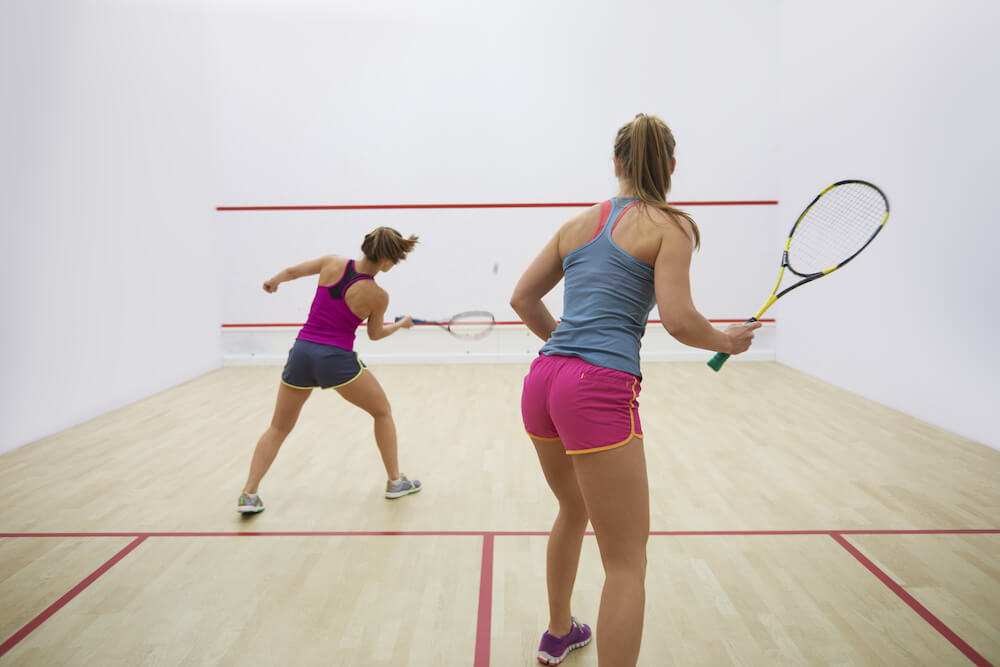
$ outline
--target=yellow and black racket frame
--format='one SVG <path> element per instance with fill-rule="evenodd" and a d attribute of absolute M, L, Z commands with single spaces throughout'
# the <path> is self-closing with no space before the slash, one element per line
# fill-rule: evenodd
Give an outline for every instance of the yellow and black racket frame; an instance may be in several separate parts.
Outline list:
<path fill-rule="evenodd" d="M 839 181 L 827 187 L 810 202 L 798 217 L 790 231 L 782 253 L 781 263 L 777 280 L 768 299 L 760 310 L 745 323 L 756 322 L 776 301 L 789 292 L 801 286 L 834 272 L 848 263 L 864 250 L 883 229 L 889 216 L 889 202 L 887 196 L 879 187 L 868 181 L 855 179 L 848 179 Z M 793 237 L 801 222 L 816 203 L 825 195 L 836 188 L 851 184 L 857 184 L 870 187 L 880 195 L 885 204 L 885 212 L 881 221 L 870 236 L 856 251 L 833 267 L 820 271 L 806 274 L 795 270 L 791 265 L 789 259 L 789 251 Z M 707 364 L 717 372 L 731 355 L 719 352 Z M 784 276 L 786 269 L 802 279 L 779 292 L 778 290 Z"/>

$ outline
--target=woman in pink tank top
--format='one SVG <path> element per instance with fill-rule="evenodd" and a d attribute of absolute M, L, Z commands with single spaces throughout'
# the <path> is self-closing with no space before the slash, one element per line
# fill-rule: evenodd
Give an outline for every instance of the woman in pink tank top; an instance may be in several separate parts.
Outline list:
<path fill-rule="evenodd" d="M 276 292 L 280 283 L 318 273 L 318 283 L 308 319 L 296 339 L 284 369 L 271 424 L 258 441 L 251 463 L 249 475 L 238 502 L 238 512 L 259 513 L 265 507 L 257 494 L 258 486 L 296 422 L 302 407 L 314 388 L 334 389 L 348 401 L 373 416 L 375 438 L 387 475 L 385 498 L 393 499 L 419 492 L 422 486 L 419 480 L 410 480 L 399 472 L 396 431 L 389 404 L 381 385 L 353 351 L 356 329 L 366 320 L 369 339 L 378 340 L 414 324 L 409 316 L 391 324 L 383 324 L 389 295 L 373 281 L 376 274 L 390 269 L 407 256 L 419 240 L 415 235 L 404 239 L 396 229 L 380 227 L 366 235 L 361 247 L 362 255 L 357 261 L 336 255 L 328 255 L 285 269 L 263 283 L 263 289 L 270 294 Z"/>

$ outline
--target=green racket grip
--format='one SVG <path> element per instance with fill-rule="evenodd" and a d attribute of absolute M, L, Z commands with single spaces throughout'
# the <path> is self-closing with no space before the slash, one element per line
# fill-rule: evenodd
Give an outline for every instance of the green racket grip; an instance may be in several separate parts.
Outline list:
<path fill-rule="evenodd" d="M 707 365 L 715 371 L 718 372 L 725 363 L 730 357 L 731 355 L 727 353 L 723 353 L 719 352 L 707 362 Z M 757 321 L 757 317 L 752 317 L 744 323 L 751 323 Z"/>
<path fill-rule="evenodd" d="M 718 372 L 727 360 L 731 355 L 727 353 L 723 353 L 719 352 L 707 362 L 707 365 L 715 371 Z"/>

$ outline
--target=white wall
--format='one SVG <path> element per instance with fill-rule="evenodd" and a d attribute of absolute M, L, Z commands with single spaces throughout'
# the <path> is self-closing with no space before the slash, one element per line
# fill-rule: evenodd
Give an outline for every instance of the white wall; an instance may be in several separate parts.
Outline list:
<path fill-rule="evenodd" d="M 676 131 L 680 164 L 674 196 L 679 199 L 769 199 L 775 188 L 777 61 L 777 2 L 624 0 L 620 3 L 514 0 L 508 2 L 349 0 L 214 0 L 210 61 L 216 110 L 218 197 L 220 204 L 421 203 L 591 201 L 606 194 L 613 183 L 609 165 L 614 131 L 638 112 L 659 113 Z"/>
<path fill-rule="evenodd" d="M 610 158 L 615 131 L 639 111 L 659 114 L 671 125 L 679 143 L 673 200 L 774 200 L 777 187 L 777 2 L 533 2 L 326 2 L 294 0 L 284 3 L 219 0 L 213 4 L 212 58 L 219 206 L 594 202 L 616 193 Z M 313 281 L 286 285 L 274 296 L 261 292 L 260 282 L 285 266 L 328 252 L 356 255 L 363 234 L 383 223 L 422 237 L 422 243 L 401 267 L 381 279 L 391 295 L 390 312 L 437 318 L 468 309 L 489 309 L 501 320 L 517 319 L 506 301 L 523 268 L 573 209 L 463 209 L 453 210 L 219 212 L 215 220 L 223 255 L 222 318 L 224 323 L 302 322 L 315 288 Z M 744 318 L 755 310 L 777 259 L 776 211 L 773 207 L 691 207 L 703 231 L 704 247 L 693 267 L 696 304 L 711 318 Z M 225 354 L 244 354 L 246 335 L 226 330 Z M 433 342 L 410 336 L 410 354 L 438 354 Z M 562 312 L 559 289 L 548 299 L 554 313 Z"/>
<path fill-rule="evenodd" d="M 0 187 L 0 262 L 4 277 L 0 300 L 3 323 L 0 332 L 0 454 L 196 376 L 220 365 L 218 303 L 208 136 L 203 15 L 198 7 L 182 2 L 67 1 L 7 2 L 0 5 Z"/>
<path fill-rule="evenodd" d="M 365 233 L 382 224 L 421 236 L 421 242 L 403 263 L 377 279 L 391 295 L 389 315 L 410 314 L 424 318 L 443 318 L 464 310 L 491 310 L 499 320 L 518 319 L 508 305 L 510 294 L 524 268 L 565 219 L 579 209 L 490 209 L 482 210 L 385 211 L 220 212 L 217 217 L 221 265 L 227 267 L 222 278 L 222 318 L 224 323 L 303 322 L 316 289 L 313 278 L 283 284 L 274 295 L 262 291 L 260 283 L 284 267 L 330 251 L 360 257 L 360 243 Z M 719 317 L 746 317 L 754 311 L 773 278 L 781 241 L 768 232 L 775 220 L 774 206 L 730 207 L 689 207 L 702 227 L 703 250 L 695 255 L 692 280 L 695 297 L 704 312 Z M 561 284 L 546 299 L 555 312 L 561 312 Z"/>
<path fill-rule="evenodd" d="M 782 199 L 783 207 L 693 208 L 706 240 L 693 268 L 696 302 L 710 318 L 744 317 L 757 308 L 771 280 L 777 241 L 811 194 L 835 179 L 857 175 L 883 184 L 894 204 L 888 231 L 855 264 L 777 305 L 780 361 L 970 437 L 999 447 L 998 425 L 986 417 L 1000 395 L 997 355 L 988 337 L 998 323 L 992 292 L 999 275 L 989 252 L 997 238 L 986 196 L 995 179 L 998 51 L 991 38 L 998 16 L 995 2 L 968 0 L 952 5 L 848 0 L 836 8 L 820 2 L 528 2 L 262 0 L 7 2 L 0 8 L 2 265 L 4 269 L 0 451 L 10 449 L 197 375 L 219 364 L 219 322 L 301 322 L 312 286 L 288 284 L 275 296 L 259 292 L 259 281 L 288 264 L 326 252 L 354 253 L 362 233 L 382 223 L 423 236 L 424 242 L 404 265 L 384 278 L 393 298 L 390 310 L 434 317 L 469 308 L 488 308 L 507 320 L 506 296 L 518 273 L 570 209 L 252 213 L 211 213 L 215 205 L 454 203 L 593 201 L 614 193 L 609 159 L 614 130 L 637 111 L 657 113 L 671 124 L 679 141 L 674 200 Z M 441 342 L 426 337 L 415 349 L 433 356 Z"/>
<path fill-rule="evenodd" d="M 837 179 L 852 177 L 869 179 L 886 189 L 893 210 L 884 233 L 854 263 L 778 303 L 778 361 L 995 448 L 1000 448 L 1000 424 L 995 417 L 1000 400 L 1000 359 L 995 340 L 1000 321 L 996 291 L 1000 281 L 995 249 L 1000 241 L 994 195 L 998 174 L 1000 98 L 997 83 L 1000 49 L 996 40 L 1000 6 L 991 0 L 966 0 L 946 5 L 930 1 L 848 0 L 831 12 L 828 2 L 790 2 L 783 4 L 781 215 L 790 223 L 815 192 Z"/>

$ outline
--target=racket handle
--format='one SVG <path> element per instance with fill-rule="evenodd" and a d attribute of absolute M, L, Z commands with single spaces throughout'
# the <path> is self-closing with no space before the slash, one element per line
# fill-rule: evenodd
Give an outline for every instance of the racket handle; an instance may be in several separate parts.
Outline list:
<path fill-rule="evenodd" d="M 726 353 L 722 353 L 720 352 L 711 358 L 706 364 L 715 371 L 718 372 L 726 361 L 731 355 Z"/>
<path fill-rule="evenodd" d="M 426 322 L 425 320 L 415 318 L 411 318 L 414 323 L 417 324 L 422 324 Z M 397 322 L 404 318 L 404 316 L 397 316 L 394 318 L 394 322 Z"/>
<path fill-rule="evenodd" d="M 723 353 L 719 352 L 707 362 L 707 365 L 715 371 L 718 372 L 731 355 L 727 353 Z M 746 321 L 745 324 L 757 321 L 757 317 L 752 317 Z"/>

